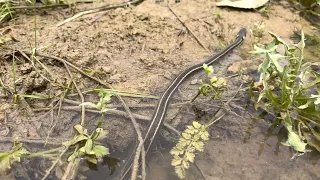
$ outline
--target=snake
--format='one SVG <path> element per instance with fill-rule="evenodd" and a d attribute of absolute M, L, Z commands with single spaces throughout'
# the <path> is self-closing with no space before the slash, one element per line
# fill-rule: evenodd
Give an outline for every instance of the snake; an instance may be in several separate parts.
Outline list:
<path fill-rule="evenodd" d="M 170 100 L 170 99 L 179 86 L 181 84 L 189 77 L 193 74 L 203 69 L 203 64 L 211 65 L 220 59 L 240 45 L 244 40 L 246 36 L 246 32 L 247 32 L 245 28 L 241 28 L 239 32 L 238 32 L 234 41 L 220 52 L 208 58 L 203 62 L 192 66 L 186 69 L 179 74 L 171 83 L 166 89 L 162 95 L 159 99 L 155 110 L 144 137 L 144 146 L 147 158 L 154 143 L 154 141 L 158 136 L 161 129 L 163 125 L 166 113 Z M 134 157 L 132 154 L 127 163 L 127 164 L 124 168 L 121 175 L 120 179 L 125 180 L 130 179 L 130 172 L 133 165 L 133 161 Z"/>

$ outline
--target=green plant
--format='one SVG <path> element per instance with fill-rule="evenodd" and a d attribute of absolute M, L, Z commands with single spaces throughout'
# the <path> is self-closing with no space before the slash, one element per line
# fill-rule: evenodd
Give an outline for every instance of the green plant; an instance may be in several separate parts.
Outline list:
<path fill-rule="evenodd" d="M 112 94 L 108 92 L 104 92 L 102 88 L 99 92 L 99 96 L 100 98 L 99 103 L 95 104 L 91 102 L 86 102 L 82 104 L 79 105 L 84 106 L 90 106 L 100 110 L 101 114 L 101 116 L 97 126 L 94 132 L 90 135 L 88 133 L 87 129 L 86 129 L 82 126 L 79 124 L 74 127 L 78 134 L 71 140 L 64 142 L 63 145 L 67 147 L 72 146 L 77 146 L 77 147 L 74 153 L 70 156 L 69 155 L 68 162 L 74 161 L 73 160 L 77 157 L 84 157 L 90 162 L 94 164 L 97 164 L 97 159 L 109 154 L 109 149 L 101 145 L 97 144 L 96 140 L 103 138 L 107 135 L 107 131 L 104 131 L 101 127 L 102 124 L 104 120 L 104 112 L 108 111 L 107 105 L 111 100 L 111 98 Z"/>
<path fill-rule="evenodd" d="M 13 18 L 15 14 L 15 12 L 12 8 L 12 3 L 10 1 L 6 1 L 2 2 L 1 0 L 0 5 L 1 5 L 0 10 L 0 24 L 10 19 L 14 19 Z"/>
<path fill-rule="evenodd" d="M 97 159 L 109 154 L 109 149 L 106 147 L 98 144 L 96 141 L 100 139 L 105 137 L 107 133 L 107 131 L 105 131 L 101 128 L 97 128 L 91 135 L 89 135 L 87 129 L 86 129 L 82 126 L 79 124 L 74 126 L 74 127 L 78 134 L 71 140 L 64 142 L 63 145 L 67 147 L 79 145 L 79 148 L 73 153 L 69 156 L 68 161 L 69 162 L 73 161 L 75 158 L 79 157 L 83 157 L 90 162 L 94 164 L 97 164 Z"/>
<path fill-rule="evenodd" d="M 201 84 L 200 90 L 200 94 L 204 96 L 211 96 L 212 99 L 216 99 L 217 98 L 221 100 L 220 95 L 221 95 L 219 91 L 219 90 L 223 89 L 226 85 L 226 80 L 223 78 L 215 76 L 212 76 L 214 70 L 212 66 L 209 66 L 205 64 L 203 64 L 203 67 L 205 71 L 206 75 L 206 77 L 204 81 L 201 80 L 202 86 Z"/>
<path fill-rule="evenodd" d="M 85 102 L 79 105 L 83 106 L 87 106 L 95 108 L 99 110 L 102 114 L 110 109 L 108 108 L 107 107 L 107 102 L 108 104 L 111 100 L 111 98 L 113 94 L 113 92 L 107 91 L 106 90 L 101 88 L 101 89 L 98 90 L 98 94 L 100 98 L 98 103 L 96 104 L 95 104 L 91 102 Z"/>
<path fill-rule="evenodd" d="M 207 141 L 209 138 L 209 134 L 207 130 L 209 126 L 207 125 L 202 125 L 195 121 L 193 121 L 192 126 L 187 126 L 186 130 L 182 133 L 182 135 L 179 139 L 178 143 L 175 146 L 170 152 L 173 156 L 172 162 L 171 165 L 175 167 L 175 171 L 179 178 L 183 179 L 184 178 L 185 178 L 186 171 L 189 167 L 189 162 L 193 164 L 195 156 L 195 151 L 203 151 L 204 147 L 204 141 Z"/>
<path fill-rule="evenodd" d="M 308 8 L 311 8 L 315 6 L 316 5 L 320 5 L 320 0 L 299 0 L 299 3 Z"/>
<path fill-rule="evenodd" d="M 20 162 L 21 161 L 21 157 L 22 155 L 31 154 L 26 149 L 22 147 L 24 145 L 21 143 L 17 143 L 15 140 L 10 151 L 8 152 L 6 152 L 0 153 L 0 172 L 2 172 L 6 171 L 6 170 L 11 168 L 12 163 L 16 162 Z"/>
<path fill-rule="evenodd" d="M 259 67 L 260 76 L 260 80 L 259 84 L 262 85 L 262 89 L 260 89 L 258 98 L 254 98 L 256 107 L 261 107 L 270 113 L 274 114 L 286 128 L 288 132 L 288 138 L 284 145 L 290 146 L 299 152 L 306 152 L 306 146 L 307 144 L 315 148 L 320 152 L 320 113 L 319 109 L 320 99 L 320 90 L 319 86 L 320 80 L 320 74 L 311 69 L 311 63 L 303 61 L 303 50 L 305 46 L 303 31 L 301 34 L 301 41 L 297 44 L 289 45 L 284 41 L 273 33 L 269 32 L 269 34 L 273 37 L 273 41 L 267 44 L 262 48 L 255 46 L 253 54 L 260 54 L 264 55 L 264 59 L 262 63 Z M 276 49 L 281 45 L 285 50 L 284 54 L 280 54 Z M 280 60 L 287 65 L 281 66 Z"/>

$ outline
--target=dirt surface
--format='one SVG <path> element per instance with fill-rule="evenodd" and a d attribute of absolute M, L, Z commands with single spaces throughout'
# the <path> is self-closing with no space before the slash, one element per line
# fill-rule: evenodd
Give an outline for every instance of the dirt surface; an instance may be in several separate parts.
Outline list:
<path fill-rule="evenodd" d="M 62 58 L 106 83 L 110 83 L 115 89 L 159 96 L 174 77 L 188 66 L 202 61 L 212 53 L 216 52 L 232 42 L 240 29 L 244 26 L 248 31 L 247 38 L 242 46 L 215 65 L 214 68 L 217 74 L 226 77 L 236 73 L 241 69 L 248 73 L 254 73 L 259 63 L 259 59 L 254 59 L 248 52 L 253 50 L 253 45 L 268 42 L 271 38 L 266 31 L 273 32 L 289 42 L 294 31 L 302 29 L 306 33 L 312 35 L 320 32 L 306 21 L 285 1 L 274 1 L 270 4 L 267 18 L 254 10 L 242 10 L 226 8 L 216 8 L 215 1 L 205 0 L 183 1 L 179 3 L 170 2 L 172 8 L 210 52 L 206 51 L 169 9 L 164 1 L 146 0 L 139 5 L 86 15 L 58 27 L 58 23 L 73 15 L 71 9 L 65 8 L 38 10 L 36 18 L 37 24 L 37 50 L 46 54 Z M 207 144 L 204 153 L 198 154 L 197 164 L 203 175 L 207 179 L 319 179 L 319 153 L 310 153 L 292 160 L 293 152 L 288 148 L 279 144 L 283 140 L 275 133 L 269 137 L 267 132 L 268 122 L 253 119 L 236 107 L 247 104 L 246 95 L 241 93 L 235 98 L 241 100 L 234 103 L 236 112 L 245 117 L 244 119 L 229 115 L 212 128 L 211 134 L 212 138 Z M 73 137 L 73 126 L 80 122 L 81 115 L 79 111 L 63 110 L 59 119 L 56 111 L 52 114 L 48 111 L 59 99 L 63 89 L 52 82 L 68 85 L 70 78 L 63 63 L 50 59 L 39 57 L 39 59 L 51 73 L 38 63 L 33 66 L 32 62 L 18 53 L 14 56 L 12 50 L 0 51 L 0 76 L 7 90 L 0 89 L 0 135 L 2 139 L 1 151 L 7 151 L 11 147 L 12 137 L 21 137 L 22 141 L 30 139 L 44 139 L 50 132 L 50 137 L 58 141 Z M 0 32 L 4 36 L 13 36 L 17 41 L 8 41 L 5 46 L 15 50 L 32 52 L 34 45 L 34 18 L 31 11 L 22 11 L 15 20 L 3 25 Z M 134 130 L 127 118 L 114 114 L 107 117 L 107 122 L 102 127 L 110 132 L 105 140 L 112 150 L 125 151 L 135 142 Z M 156 153 L 150 164 L 150 179 L 176 179 L 166 150 L 160 151 L 163 155 Z M 187 123 L 197 117 L 191 105 L 187 105 L 170 109 L 168 113 L 167 122 L 182 131 Z M 195 76 L 182 85 L 173 102 L 180 102 L 192 99 L 200 85 L 199 79 L 204 76 Z M 88 91 L 100 85 L 73 70 L 73 77 L 81 91 Z M 19 98 L 19 105 L 12 104 L 14 88 L 13 82 L 15 82 L 17 94 L 43 94 L 51 97 L 58 96 L 54 100 L 38 100 L 27 98 Z M 228 82 L 228 92 L 225 97 L 230 99 L 244 80 L 236 76 Z M 106 2 L 83 4 L 78 4 L 74 10 L 78 12 L 110 3 L 121 2 L 115 0 Z M 93 113 L 87 113 L 85 124 L 89 130 L 96 127 L 98 115 Z M 126 98 L 127 104 L 155 104 L 156 101 L 146 98 Z M 133 112 L 150 118 L 153 108 L 132 108 Z M 197 107 L 210 113 L 202 118 L 209 118 L 212 108 L 202 106 L 201 102 L 211 102 L 206 99 L 198 100 Z M 167 131 L 162 131 L 165 142 L 173 142 L 175 137 Z M 97 94 L 85 95 L 85 101 L 97 101 Z M 197 171 L 187 179 L 202 179 Z M 96 176 L 88 175 L 92 179 L 105 179 L 103 175 Z M 49 166 L 44 163 L 32 168 L 39 169 Z M 41 179 L 43 171 L 36 175 L 32 179 Z M 13 58 L 15 62 L 15 79 L 12 72 Z M 80 101 L 78 96 L 68 96 L 69 99 Z M 30 148 L 37 150 L 40 146 L 33 146 L 31 141 Z M 111 104 L 119 104 L 114 97 Z M 307 56 L 313 61 L 319 57 Z M 77 93 L 74 88 L 70 93 Z M 67 103 L 63 106 L 71 106 Z"/>

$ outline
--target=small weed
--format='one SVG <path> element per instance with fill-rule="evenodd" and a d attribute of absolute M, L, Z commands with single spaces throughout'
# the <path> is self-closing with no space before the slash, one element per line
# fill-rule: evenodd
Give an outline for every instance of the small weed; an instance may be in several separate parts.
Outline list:
<path fill-rule="evenodd" d="M 201 95 L 206 96 L 211 96 L 213 100 L 217 98 L 221 100 L 219 90 L 222 90 L 226 85 L 226 80 L 223 78 L 218 77 L 214 76 L 210 76 L 212 75 L 214 71 L 212 66 L 207 66 L 205 63 L 203 66 L 206 74 L 206 78 L 204 82 L 201 79 L 202 86 L 201 84 L 200 91 Z"/>
<path fill-rule="evenodd" d="M 22 147 L 24 145 L 21 143 L 17 143 L 17 141 L 15 140 L 10 151 L 8 152 L 6 152 L 0 153 L 0 172 L 5 172 L 6 170 L 11 168 L 12 163 L 16 162 L 20 162 L 21 161 L 21 157 L 22 155 L 31 154 L 26 149 Z"/>
<path fill-rule="evenodd" d="M 261 38 L 263 37 L 265 33 L 264 32 L 265 25 L 264 22 L 261 21 L 259 22 L 254 23 L 254 28 L 252 30 L 253 36 L 260 39 Z"/>
<path fill-rule="evenodd" d="M 107 91 L 104 89 L 99 89 L 99 95 L 100 99 L 98 103 L 96 104 L 95 104 L 91 102 L 86 102 L 82 104 L 79 105 L 82 106 L 87 106 L 92 107 L 97 109 L 102 113 L 103 113 L 109 110 L 107 107 L 107 102 L 108 104 L 111 100 L 111 96 L 114 95 L 108 91 Z"/>
<path fill-rule="evenodd" d="M 73 153 L 73 154 L 69 156 L 68 161 L 69 162 L 73 161 L 75 158 L 80 157 L 85 157 L 87 161 L 88 161 L 94 164 L 97 164 L 97 159 L 101 158 L 104 156 L 109 154 L 109 149 L 106 147 L 99 144 L 95 141 L 103 138 L 107 135 L 107 131 L 105 131 L 101 128 L 97 128 L 91 135 L 89 135 L 87 129 L 86 129 L 82 126 L 79 124 L 74 126 L 74 127 L 78 134 L 71 140 L 64 142 L 63 145 L 67 147 L 72 146 L 79 145 L 79 146 L 78 150 Z"/>
<path fill-rule="evenodd" d="M 298 152 L 306 152 L 306 146 L 307 144 L 315 148 L 320 152 L 320 134 L 319 130 L 320 124 L 320 113 L 319 109 L 320 99 L 320 91 L 319 87 L 320 81 L 320 74 L 311 69 L 312 64 L 304 61 L 303 51 L 305 46 L 304 35 L 302 31 L 301 36 L 301 40 L 298 44 L 290 45 L 274 34 L 269 32 L 269 33 L 274 39 L 273 41 L 267 44 L 262 48 L 255 46 L 254 54 L 264 54 L 264 59 L 262 63 L 259 67 L 260 77 L 260 84 L 262 88 L 259 92 L 259 98 L 255 98 L 256 107 L 261 107 L 268 112 L 273 114 L 280 119 L 282 123 L 286 128 L 288 132 L 288 140 L 283 144 L 291 147 Z M 285 54 L 280 54 L 277 50 L 278 46 L 283 46 L 285 50 Z M 284 62 L 285 66 L 281 65 L 280 61 Z"/>
<path fill-rule="evenodd" d="M 12 3 L 10 1 L 6 1 L 4 2 L 0 2 L 1 7 L 0 8 L 0 24 L 10 19 L 13 19 L 15 14 L 14 10 L 12 8 Z"/>

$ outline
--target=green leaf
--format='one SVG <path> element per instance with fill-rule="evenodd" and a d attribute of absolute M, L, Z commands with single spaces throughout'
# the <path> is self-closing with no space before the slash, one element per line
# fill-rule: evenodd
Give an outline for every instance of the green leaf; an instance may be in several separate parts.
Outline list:
<path fill-rule="evenodd" d="M 288 129 L 289 132 L 288 136 L 288 140 L 284 143 L 281 144 L 288 146 L 295 148 L 293 149 L 299 152 L 304 152 L 306 151 L 305 148 L 307 144 L 308 143 L 304 143 L 299 137 L 296 133 L 291 130 Z"/>
<path fill-rule="evenodd" d="M 193 125 L 196 129 L 200 129 L 202 125 L 196 121 L 193 121 Z"/>
<path fill-rule="evenodd" d="M 11 168 L 10 160 L 10 156 L 7 156 L 3 158 L 0 162 L 0 172 L 5 172 L 6 170 Z"/>
<path fill-rule="evenodd" d="M 182 137 L 188 140 L 191 139 L 191 135 L 187 133 L 183 132 L 182 135 Z"/>
<path fill-rule="evenodd" d="M 2 152 L 4 153 L 0 153 L 0 161 L 8 156 L 10 154 L 7 152 Z"/>
<path fill-rule="evenodd" d="M 176 166 L 175 169 L 176 174 L 177 174 L 180 179 L 184 179 L 185 177 L 186 172 L 185 172 L 184 168 L 180 166 Z"/>
<path fill-rule="evenodd" d="M 87 139 L 85 146 L 85 151 L 86 153 L 90 153 L 93 147 L 93 143 L 92 139 Z"/>
<path fill-rule="evenodd" d="M 100 145 L 97 145 L 93 147 L 93 151 L 94 151 L 96 156 L 99 157 L 101 157 L 109 154 L 109 149 L 105 147 Z"/>
<path fill-rule="evenodd" d="M 301 39 L 299 43 L 295 45 L 295 46 L 299 48 L 299 50 L 301 50 L 302 51 L 305 47 L 305 37 L 303 31 L 301 31 Z"/>
<path fill-rule="evenodd" d="M 315 106 L 316 105 L 320 104 L 320 95 L 312 95 L 311 93 L 311 98 L 315 98 L 316 100 L 314 102 Z"/>
<path fill-rule="evenodd" d="M 184 137 L 180 138 L 178 143 L 177 144 L 178 147 L 184 147 L 188 145 L 190 141 L 191 140 L 181 139 Z"/>
<path fill-rule="evenodd" d="M 204 68 L 206 74 L 209 75 L 213 73 L 214 71 L 213 67 L 211 66 L 206 65 L 208 64 L 203 64 L 203 68 Z"/>
<path fill-rule="evenodd" d="M 304 109 L 308 108 L 308 107 L 311 102 L 312 101 L 308 101 L 308 102 L 302 105 L 298 106 L 298 109 Z"/>
<path fill-rule="evenodd" d="M 188 169 L 189 167 L 189 163 L 186 161 L 182 160 L 182 166 L 184 169 Z"/>
<path fill-rule="evenodd" d="M 259 47 L 255 45 L 254 46 L 255 51 L 251 51 L 250 53 L 257 54 L 262 54 L 270 52 L 274 52 L 277 48 L 279 46 L 274 45 L 276 46 L 271 47 L 268 49 L 264 49 Z"/>
<path fill-rule="evenodd" d="M 171 148 L 170 154 L 172 155 L 176 155 L 177 156 L 184 153 L 184 150 L 182 150 L 176 147 L 175 146 L 172 150 Z"/>
<path fill-rule="evenodd" d="M 50 97 L 45 95 L 36 95 L 22 94 L 16 94 L 19 96 L 27 98 L 40 99 L 50 99 Z"/>
<path fill-rule="evenodd" d="M 185 132 L 192 135 L 198 132 L 198 130 L 196 129 L 191 129 L 193 130 L 189 129 L 187 129 L 183 132 Z"/>
<path fill-rule="evenodd" d="M 77 135 L 79 136 L 74 136 L 76 137 L 72 140 L 72 144 L 70 145 L 74 145 L 81 141 L 89 139 L 88 138 L 88 137 L 84 135 Z"/>
<path fill-rule="evenodd" d="M 185 155 L 186 159 L 192 163 L 194 162 L 195 154 L 194 153 L 186 152 Z"/>
<path fill-rule="evenodd" d="M 201 134 L 201 139 L 205 141 L 209 140 L 209 133 L 206 131 Z"/>
<path fill-rule="evenodd" d="M 172 166 L 177 166 L 181 164 L 182 163 L 182 159 L 178 156 L 174 156 L 174 158 L 171 163 Z"/>
<path fill-rule="evenodd" d="M 13 153 L 12 155 L 15 157 L 18 157 L 18 159 L 15 160 L 18 160 L 19 159 L 20 162 L 20 157 L 25 154 L 30 154 L 30 152 L 23 148 L 21 148 L 21 149 L 14 152 Z"/>
<path fill-rule="evenodd" d="M 96 156 L 92 155 L 87 155 L 85 156 L 86 160 L 87 160 L 92 163 L 95 164 L 97 164 L 97 160 Z"/>
<path fill-rule="evenodd" d="M 267 55 L 271 60 L 271 62 L 275 65 L 276 69 L 279 73 L 282 73 L 283 71 L 283 69 L 278 62 L 278 59 L 287 57 L 280 54 L 275 54 L 267 53 Z"/>
<path fill-rule="evenodd" d="M 11 168 L 11 164 L 15 162 L 20 162 L 21 158 L 22 155 L 27 154 L 31 154 L 27 150 L 22 147 L 22 143 L 15 144 L 15 142 L 10 152 L 5 152 L 0 154 L 0 172 L 5 172 L 6 170 Z"/>
<path fill-rule="evenodd" d="M 287 128 L 289 132 L 292 130 L 292 124 L 289 113 L 287 112 L 280 112 L 280 115 L 283 120 L 284 120 L 286 128 Z"/>
<path fill-rule="evenodd" d="M 271 32 L 268 32 L 276 41 L 275 45 L 281 44 L 285 46 L 286 50 L 288 50 L 290 48 L 288 44 L 282 39 L 275 34 Z"/>
<path fill-rule="evenodd" d="M 75 125 L 74 127 L 77 131 L 79 134 L 84 134 L 84 128 L 79 124 Z"/>
<path fill-rule="evenodd" d="M 200 151 L 202 152 L 204 149 L 204 143 L 200 141 L 198 142 L 194 142 L 193 145 L 195 149 L 195 150 Z"/>
<path fill-rule="evenodd" d="M 97 92 L 110 93 L 112 95 L 116 94 L 122 96 L 131 97 L 135 97 L 148 98 L 157 99 L 160 97 L 148 95 L 147 94 L 137 93 L 133 92 L 123 91 L 112 89 L 107 89 L 101 88 L 99 89 L 94 89 L 95 92 Z"/>
<path fill-rule="evenodd" d="M 70 155 L 67 161 L 69 162 L 73 161 L 76 157 L 75 153 L 74 153 Z"/>
<path fill-rule="evenodd" d="M 77 151 L 82 153 L 85 154 L 86 152 L 85 146 L 82 147 Z"/>
<path fill-rule="evenodd" d="M 317 139 L 309 133 L 303 132 L 303 134 L 307 141 L 309 145 L 317 149 L 318 152 L 320 152 L 320 139 Z"/>

